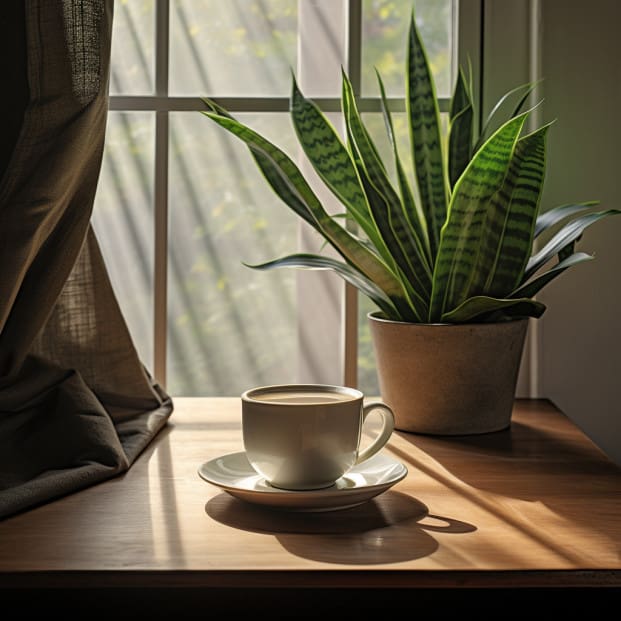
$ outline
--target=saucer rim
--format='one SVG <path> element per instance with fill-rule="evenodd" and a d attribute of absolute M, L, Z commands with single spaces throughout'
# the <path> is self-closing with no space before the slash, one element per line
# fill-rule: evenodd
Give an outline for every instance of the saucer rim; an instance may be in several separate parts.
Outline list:
<path fill-rule="evenodd" d="M 348 475 L 346 474 L 341 477 L 330 487 L 310 490 L 290 490 L 281 488 L 271 487 L 264 489 L 251 489 L 229 485 L 207 478 L 202 471 L 203 467 L 216 460 L 239 455 L 247 456 L 244 450 L 221 455 L 202 463 L 197 470 L 199 477 L 206 482 L 226 491 L 249 494 L 260 494 L 266 496 L 273 496 L 308 497 L 312 496 L 316 498 L 324 496 L 331 497 L 359 492 L 371 492 L 375 490 L 391 487 L 405 478 L 409 472 L 407 466 L 398 460 L 388 456 L 382 452 L 378 453 L 361 463 L 354 465 L 349 472 L 379 457 L 386 459 L 402 467 L 401 471 L 394 477 L 387 481 L 370 485 L 359 485 L 339 489 L 336 485 L 337 481 Z M 255 471 L 257 482 L 262 482 L 269 485 L 265 478 Z"/>

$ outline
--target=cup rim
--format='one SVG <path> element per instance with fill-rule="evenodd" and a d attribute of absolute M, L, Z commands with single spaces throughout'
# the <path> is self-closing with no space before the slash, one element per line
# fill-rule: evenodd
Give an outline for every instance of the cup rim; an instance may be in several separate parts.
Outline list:
<path fill-rule="evenodd" d="M 333 392 L 350 396 L 351 399 L 344 401 L 336 401 L 333 403 L 323 403 L 322 405 L 328 407 L 353 401 L 362 400 L 364 396 L 362 392 L 354 388 L 343 386 L 327 384 L 301 384 L 278 384 L 255 387 L 249 389 L 242 393 L 241 397 L 242 401 L 250 403 L 259 403 L 277 407 L 291 407 L 292 403 L 281 403 L 273 401 L 262 400 L 254 395 L 257 393 L 262 394 L 295 390 L 311 392 Z M 304 405 L 318 405 L 316 404 L 296 404 L 296 407 L 304 407 Z"/>

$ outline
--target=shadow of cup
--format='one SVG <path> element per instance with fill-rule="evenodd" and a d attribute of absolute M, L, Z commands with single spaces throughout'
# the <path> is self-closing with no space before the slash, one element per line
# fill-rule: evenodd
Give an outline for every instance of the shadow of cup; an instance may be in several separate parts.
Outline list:
<path fill-rule="evenodd" d="M 223 493 L 211 499 L 206 505 L 205 510 L 210 517 L 223 524 L 247 531 L 273 535 L 288 552 L 299 557 L 327 563 L 356 565 L 393 563 L 413 560 L 430 555 L 438 549 L 438 543 L 427 531 L 462 533 L 475 531 L 476 527 L 460 521 L 437 516 L 430 516 L 427 507 L 419 501 L 405 494 L 391 490 L 357 507 L 335 511 L 312 513 L 301 513 L 278 511 L 249 504 Z M 419 522 L 428 518 L 431 523 L 427 526 Z"/>

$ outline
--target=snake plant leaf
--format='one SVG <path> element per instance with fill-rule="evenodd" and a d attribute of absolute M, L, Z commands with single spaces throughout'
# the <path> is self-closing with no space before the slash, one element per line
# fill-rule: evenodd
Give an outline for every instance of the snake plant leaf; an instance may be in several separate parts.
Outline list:
<path fill-rule="evenodd" d="M 221 106 L 215 101 L 207 97 L 201 99 L 209 109 L 210 112 L 229 118 L 234 118 L 225 108 Z"/>
<path fill-rule="evenodd" d="M 546 308 L 544 304 L 526 297 L 510 299 L 502 299 L 485 296 L 475 296 L 466 300 L 453 310 L 442 315 L 441 321 L 448 323 L 461 323 L 488 320 L 491 315 L 500 313 L 507 317 L 524 317 L 528 316 L 537 318 L 541 316 Z"/>
<path fill-rule="evenodd" d="M 387 132 L 392 148 L 401 196 L 401 200 L 406 219 L 413 231 L 413 235 L 419 252 L 419 258 L 426 261 L 429 268 L 429 274 L 431 274 L 431 257 L 425 219 L 417 205 L 400 157 L 398 147 L 383 81 L 377 69 L 376 73 L 381 97 L 381 106 Z"/>
<path fill-rule="evenodd" d="M 549 124 L 518 140 L 503 186 L 492 199 L 493 211 L 488 214 L 488 231 L 482 245 L 480 268 L 482 273 L 487 271 L 488 275 L 482 293 L 495 297 L 501 297 L 514 289 L 522 280 L 523 274 L 531 252 L 535 224 L 544 180 L 545 168 L 546 134 L 550 126 Z M 494 258 L 492 263 L 485 261 L 485 257 Z"/>
<path fill-rule="evenodd" d="M 348 144 L 351 148 L 351 134 L 347 125 L 347 120 L 352 103 L 356 102 L 354 91 L 350 80 L 343 68 L 341 71 L 342 81 L 341 100 L 343 115 L 345 121 Z M 360 129 L 364 133 L 367 142 L 374 154 L 376 160 L 386 174 L 386 167 L 379 152 L 366 127 L 362 123 Z M 356 162 L 356 153 L 352 151 L 351 155 Z"/>
<path fill-rule="evenodd" d="M 485 140 L 491 124 L 494 118 L 502 106 L 511 96 L 520 92 L 524 91 L 512 113 L 507 120 L 514 118 L 518 115 L 528 97 L 540 82 L 541 80 L 533 82 L 529 82 L 518 86 L 506 92 L 496 103 L 487 117 L 474 148 L 474 152 L 477 152 Z"/>
<path fill-rule="evenodd" d="M 332 270 L 366 295 L 382 310 L 393 317 L 396 311 L 390 299 L 371 281 L 349 265 L 332 258 L 321 255 L 302 253 L 297 253 L 260 264 L 250 264 L 244 263 L 245 266 L 259 270 L 270 270 L 276 268 L 296 268 L 316 270 Z"/>
<path fill-rule="evenodd" d="M 403 267 L 403 263 L 398 262 L 404 260 L 405 255 L 390 225 L 389 220 L 383 216 L 387 211 L 386 199 L 377 191 L 369 179 L 365 170 L 361 169 L 360 174 L 365 191 L 369 199 L 369 203 L 373 212 L 379 214 L 380 230 L 391 246 L 390 250 L 391 255 L 395 257 L 394 270 L 399 278 L 407 295 L 411 305 L 415 311 L 421 322 L 427 315 L 429 308 L 427 302 L 429 293 L 421 292 L 414 283 L 420 286 L 419 282 L 412 279 L 412 271 L 406 271 Z"/>
<path fill-rule="evenodd" d="M 329 216 L 293 161 L 281 150 L 249 127 L 230 117 L 220 115 L 216 112 L 204 112 L 202 113 L 243 141 L 250 147 L 265 157 L 282 181 L 306 208 L 316 222 L 316 228 L 351 265 L 376 284 L 391 300 L 403 320 L 416 320 L 416 316 L 405 293 L 403 285 L 394 273 L 367 247 L 359 242 L 347 231 Z"/>
<path fill-rule="evenodd" d="M 465 169 L 472 156 L 473 122 L 473 106 L 471 97 L 464 74 L 460 69 L 450 107 L 449 115 L 448 164 L 449 181 L 452 189 Z"/>
<path fill-rule="evenodd" d="M 534 234 L 535 238 L 548 229 L 567 217 L 577 214 L 599 204 L 599 201 L 590 201 L 582 203 L 568 204 L 558 206 L 540 214 L 537 219 Z"/>
<path fill-rule="evenodd" d="M 370 214 L 367 199 L 364 193 L 353 161 L 348 151 L 330 122 L 314 103 L 303 96 L 294 78 L 293 81 L 291 103 L 291 116 L 298 139 L 312 165 L 321 178 L 338 199 L 348 208 L 355 220 L 376 247 L 380 247 L 379 234 Z"/>
<path fill-rule="evenodd" d="M 621 210 L 613 209 L 586 214 L 575 219 L 568 223 L 560 230 L 545 244 L 541 250 L 532 256 L 527 265 L 525 275 L 525 279 L 532 277 L 535 273 L 539 269 L 567 246 L 579 238 L 590 225 L 606 217 L 621 214 Z"/>
<path fill-rule="evenodd" d="M 582 203 L 561 205 L 539 215 L 537 221 L 535 229 L 535 237 L 537 237 L 542 233 L 564 219 L 572 215 L 579 213 L 599 204 L 599 201 L 590 201 Z M 579 237 L 562 247 L 557 254 L 559 263 L 574 254 L 576 242 L 581 238 Z"/>
<path fill-rule="evenodd" d="M 510 117 L 508 118 L 513 118 L 519 114 L 531 93 L 534 91 L 537 86 L 542 80 L 540 79 L 529 84 L 527 89 L 518 102 L 515 107 Z"/>
<path fill-rule="evenodd" d="M 383 241 L 381 247 L 377 249 L 370 241 L 357 238 L 364 245 L 370 246 L 372 250 L 378 250 L 384 257 L 391 270 L 397 274 L 406 293 L 406 297 L 410 307 L 410 316 L 415 317 L 414 321 L 419 322 L 423 321 L 426 313 L 425 309 L 427 304 L 413 288 L 397 265 L 395 260 Z M 378 204 L 377 194 L 375 190 L 368 180 L 367 175 L 359 155 L 355 147 L 350 128 L 346 125 L 346 130 L 348 141 L 348 148 L 350 152 L 362 183 L 369 200 L 369 205 L 374 205 Z M 348 114 L 349 106 L 348 100 L 345 96 L 343 99 L 343 111 L 346 119 Z M 401 308 L 401 315 L 407 316 L 406 309 Z"/>
<path fill-rule="evenodd" d="M 500 203 L 496 198 L 504 183 L 518 139 L 526 118 L 525 113 L 507 122 L 494 133 L 475 155 L 455 186 L 446 223 L 442 230 L 441 240 L 434 271 L 429 321 L 437 321 L 445 314 L 456 308 L 467 299 L 473 296 L 487 294 L 480 281 L 490 273 L 483 266 L 493 267 L 497 254 L 489 252 L 490 246 L 485 245 L 485 238 L 494 230 L 502 233 L 510 223 L 505 222 Z M 495 247 L 506 245 L 503 238 L 496 237 Z M 484 244 L 486 253 L 482 255 Z M 507 294 L 514 288 L 509 287 Z M 524 242 L 518 241 L 519 247 Z"/>
<path fill-rule="evenodd" d="M 268 183 L 283 202 L 289 206 L 296 214 L 302 218 L 315 229 L 319 231 L 319 224 L 297 192 L 292 189 L 289 181 L 284 178 L 282 174 L 272 162 L 268 156 L 251 144 L 248 144 L 249 149 L 257 165 Z M 216 121 L 215 117 L 227 118 L 234 122 L 238 122 L 228 112 L 212 100 L 206 98 L 202 100 L 210 107 L 211 112 L 201 112 L 206 116 Z"/>
<path fill-rule="evenodd" d="M 248 145 L 250 151 L 257 165 L 263 174 L 267 182 L 278 196 L 295 212 L 314 228 L 318 228 L 316 221 L 303 203 L 290 189 L 288 184 L 284 182 L 281 176 L 266 156 L 252 146 Z M 203 102 L 207 105 L 211 112 L 215 113 L 220 116 L 234 120 L 236 119 L 224 108 L 209 98 L 203 98 Z"/>
<path fill-rule="evenodd" d="M 431 270 L 426 260 L 424 250 L 407 219 L 401 202 L 376 154 L 369 136 L 364 127 L 356 104 L 351 83 L 344 77 L 343 93 L 346 100 L 346 126 L 361 165 L 360 174 L 375 222 L 387 247 L 416 293 L 415 306 L 423 318 L 426 314 L 431 287 Z"/>
<path fill-rule="evenodd" d="M 409 121 L 413 160 L 418 184 L 419 193 L 427 221 L 427 227 L 432 258 L 436 257 L 440 241 L 440 231 L 446 220 L 447 208 L 447 183 L 442 155 L 438 104 L 434 84 L 424 48 L 412 12 L 408 40 L 408 52 L 406 62 L 406 108 Z"/>
<path fill-rule="evenodd" d="M 525 297 L 531 298 L 536 295 L 541 289 L 567 269 L 575 265 L 588 261 L 593 260 L 594 256 L 581 252 L 577 252 L 559 261 L 554 267 L 530 281 L 520 287 L 513 292 L 510 297 L 520 298 Z"/>
<path fill-rule="evenodd" d="M 290 193 L 296 198 L 296 204 L 301 204 L 306 213 L 310 215 L 315 222 L 317 228 L 321 229 L 321 225 L 330 220 L 330 216 L 326 212 L 296 165 L 284 152 L 253 130 L 232 117 L 210 112 L 203 112 L 203 114 L 211 119 L 247 144 L 254 154 L 259 154 L 277 175 Z"/>

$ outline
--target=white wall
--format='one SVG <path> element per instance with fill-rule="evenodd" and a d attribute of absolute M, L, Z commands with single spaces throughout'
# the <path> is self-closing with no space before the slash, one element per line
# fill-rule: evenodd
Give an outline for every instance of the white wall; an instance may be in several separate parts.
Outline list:
<path fill-rule="evenodd" d="M 483 108 L 488 110 L 503 92 L 540 75 L 545 79 L 539 91 L 545 100 L 538 117 L 544 122 L 557 119 L 549 134 L 548 167 L 542 205 L 543 209 L 567 202 L 600 199 L 603 208 L 621 207 L 621 95 L 621 3 L 617 0 L 487 0 L 484 5 Z M 621 216 L 596 224 L 587 232 L 579 246 L 581 250 L 595 253 L 596 260 L 568 271 L 547 287 L 538 297 L 549 307 L 542 319 L 537 322 L 524 358 L 518 389 L 518 396 L 538 396 L 550 398 L 616 462 L 621 463 L 621 280 Z"/>
<path fill-rule="evenodd" d="M 532 81 L 531 70 L 531 59 L 530 28 L 531 14 L 529 0 L 495 1 L 484 1 L 483 11 L 482 82 L 482 97 L 483 119 L 487 116 L 502 95 L 518 85 Z M 532 357 L 536 355 L 532 344 L 538 324 L 531 320 L 516 391 L 518 397 L 531 397 L 537 392 L 537 378 L 532 375 L 536 372 L 536 365 L 529 364 Z"/>
<path fill-rule="evenodd" d="M 541 61 L 544 78 L 544 114 L 546 119 L 559 119 L 550 132 L 549 159 L 544 205 L 550 206 L 577 200 L 599 199 L 605 208 L 621 208 L 621 39 L 621 4 L 616 0 L 541 0 L 543 34 Z M 621 215 L 595 225 L 584 236 L 579 249 L 595 253 L 596 259 L 565 274 L 546 288 L 539 298 L 548 305 L 548 310 L 540 322 L 539 361 L 540 385 L 543 395 L 549 397 L 589 435 L 614 461 L 621 462 Z"/>

